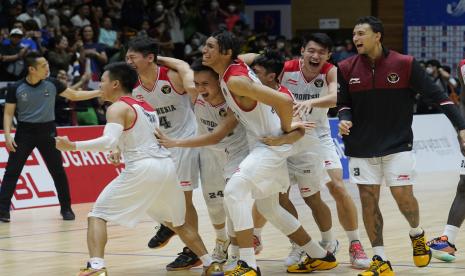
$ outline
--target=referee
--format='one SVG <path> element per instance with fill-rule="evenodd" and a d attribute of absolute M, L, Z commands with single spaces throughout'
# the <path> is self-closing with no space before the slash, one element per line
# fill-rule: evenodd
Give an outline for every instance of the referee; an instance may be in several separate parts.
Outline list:
<path fill-rule="evenodd" d="M 27 69 L 27 74 L 25 78 L 17 82 L 9 88 L 7 92 L 4 113 L 4 133 L 6 146 L 9 152 L 9 156 L 3 179 L 0 188 L 0 221 L 7 222 L 11 221 L 9 211 L 12 197 L 25 162 L 35 147 L 39 150 L 54 181 L 60 203 L 63 220 L 74 220 L 75 216 L 71 208 L 71 202 L 67 177 L 63 168 L 61 154 L 55 147 L 56 130 L 54 112 L 55 99 L 59 95 L 73 101 L 84 100 L 100 96 L 101 92 L 97 90 L 91 91 L 78 91 L 68 88 L 55 79 L 49 78 L 49 68 L 48 61 L 38 53 L 32 52 L 25 56 L 25 65 Z M 16 110 L 18 122 L 15 138 L 11 137 L 12 121 Z"/>

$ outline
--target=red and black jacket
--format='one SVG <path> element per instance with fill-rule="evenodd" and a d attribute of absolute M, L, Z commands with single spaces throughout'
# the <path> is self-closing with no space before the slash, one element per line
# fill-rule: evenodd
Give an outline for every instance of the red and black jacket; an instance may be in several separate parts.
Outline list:
<path fill-rule="evenodd" d="M 338 68 L 338 80 L 339 88 L 337 100 L 340 120 L 352 121 L 353 126 L 350 130 L 350 135 L 343 136 L 345 147 L 345 154 L 349 156 L 363 158 L 377 157 L 400 152 L 412 150 L 413 142 L 413 133 L 411 127 L 413 116 L 414 97 L 417 92 L 439 104 L 445 114 L 459 130 L 465 129 L 465 122 L 455 105 L 448 98 L 432 81 L 425 71 L 412 56 L 404 55 L 383 48 L 383 55 L 373 64 L 366 55 L 356 55 L 340 62 Z"/>

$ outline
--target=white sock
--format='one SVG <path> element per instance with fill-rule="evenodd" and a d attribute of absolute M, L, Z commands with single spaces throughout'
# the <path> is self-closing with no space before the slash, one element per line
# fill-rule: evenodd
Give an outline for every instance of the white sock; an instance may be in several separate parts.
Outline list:
<path fill-rule="evenodd" d="M 231 244 L 230 246 L 231 252 L 231 256 L 239 257 L 239 247 L 240 246 Z"/>
<path fill-rule="evenodd" d="M 384 246 L 375 246 L 374 248 L 373 246 L 373 251 L 374 255 L 378 255 L 380 257 L 385 261 L 387 260 L 386 254 L 385 256 Z"/>
<path fill-rule="evenodd" d="M 254 228 L 253 231 L 253 235 L 257 236 L 257 237 L 261 238 L 261 233 L 263 229 L 264 228 Z"/>
<path fill-rule="evenodd" d="M 93 257 L 89 259 L 89 263 L 91 267 L 91 268 L 96 269 L 101 269 L 105 267 L 104 259 L 102 258 L 97 257 Z"/>
<path fill-rule="evenodd" d="M 415 228 L 411 228 L 409 234 L 411 237 L 415 237 L 423 233 L 423 229 L 421 227 L 417 227 Z"/>
<path fill-rule="evenodd" d="M 360 241 L 360 238 L 358 229 L 351 231 L 346 231 L 346 234 L 349 240 L 349 242 L 358 241 L 356 240 Z"/>
<path fill-rule="evenodd" d="M 250 248 L 240 248 L 239 250 L 240 254 L 239 259 L 246 262 L 247 263 L 249 267 L 256 269 L 257 269 L 257 266 L 255 257 L 254 248 L 252 247 Z"/>
<path fill-rule="evenodd" d="M 459 229 L 460 228 L 452 225 L 446 225 L 444 229 L 443 235 L 447 236 L 448 237 L 448 241 L 452 244 L 455 244 L 456 239 Z"/>
<path fill-rule="evenodd" d="M 334 236 L 332 230 L 332 229 L 327 230 L 329 231 L 321 232 L 322 241 L 325 242 L 330 242 L 334 241 Z"/>
<path fill-rule="evenodd" d="M 220 229 L 216 229 L 215 227 L 215 230 L 217 239 L 224 241 L 225 241 L 229 238 L 228 237 L 226 233 L 226 228 L 224 227 Z"/>
<path fill-rule="evenodd" d="M 207 267 L 211 265 L 212 261 L 212 259 L 210 255 L 208 254 L 206 254 L 202 256 L 201 255 L 200 259 L 202 262 L 203 266 Z"/>
<path fill-rule="evenodd" d="M 327 253 L 328 252 L 324 249 L 317 243 L 312 240 L 311 239 L 308 243 L 300 247 L 311 257 L 314 258 L 322 258 L 326 257 Z"/>

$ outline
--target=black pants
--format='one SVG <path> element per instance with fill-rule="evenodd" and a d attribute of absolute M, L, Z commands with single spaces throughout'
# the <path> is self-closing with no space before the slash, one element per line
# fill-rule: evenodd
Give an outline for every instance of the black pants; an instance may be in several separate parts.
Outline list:
<path fill-rule="evenodd" d="M 19 122 L 14 140 L 17 145 L 16 152 L 10 152 L 0 190 L 0 211 L 9 211 L 12 199 L 19 177 L 26 162 L 33 149 L 37 147 L 44 160 L 49 171 L 52 177 L 58 194 L 58 198 L 62 209 L 70 208 L 71 204 L 68 181 L 62 162 L 62 157 L 60 151 L 56 149 L 55 145 L 56 127 L 54 122 L 40 123 L 29 123 Z"/>

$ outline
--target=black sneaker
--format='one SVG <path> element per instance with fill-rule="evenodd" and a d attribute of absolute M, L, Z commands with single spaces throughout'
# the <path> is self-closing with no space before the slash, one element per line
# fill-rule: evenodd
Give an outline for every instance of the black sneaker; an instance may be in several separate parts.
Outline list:
<path fill-rule="evenodd" d="M 200 266 L 202 263 L 198 256 L 187 247 L 184 247 L 182 252 L 178 253 L 178 257 L 171 263 L 166 266 L 167 271 L 187 270 L 193 267 Z"/>
<path fill-rule="evenodd" d="M 10 212 L 8 211 L 1 211 L 0 209 L 0 221 L 7 223 L 11 222 L 10 221 Z"/>
<path fill-rule="evenodd" d="M 161 248 L 165 246 L 169 241 L 176 233 L 169 228 L 161 224 L 155 236 L 151 238 L 149 242 L 148 243 L 148 247 L 153 249 L 157 248 Z"/>
<path fill-rule="evenodd" d="M 75 220 L 75 215 L 71 208 L 66 208 L 68 209 L 62 209 L 60 212 L 60 213 L 65 221 Z"/>

